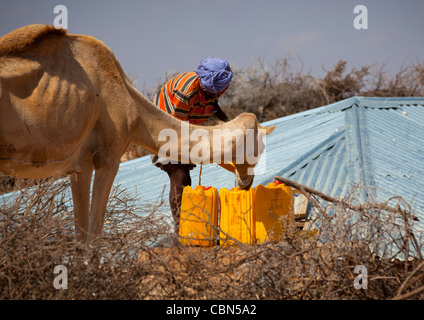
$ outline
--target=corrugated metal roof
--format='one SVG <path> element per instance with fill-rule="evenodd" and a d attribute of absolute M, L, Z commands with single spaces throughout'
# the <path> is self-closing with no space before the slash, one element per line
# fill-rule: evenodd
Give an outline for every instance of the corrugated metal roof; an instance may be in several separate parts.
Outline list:
<path fill-rule="evenodd" d="M 343 197 L 350 193 L 356 184 L 364 187 L 357 201 L 363 202 L 372 199 L 382 202 L 395 195 L 399 195 L 412 204 L 416 210 L 415 214 L 424 222 L 424 98 L 378 98 L 354 97 L 336 103 L 263 123 L 263 125 L 276 125 L 276 130 L 266 138 L 266 150 L 261 162 L 263 172 L 256 175 L 253 186 L 270 182 L 277 175 L 291 179 L 335 197 Z M 151 164 L 150 156 L 122 163 L 115 179 L 115 184 L 138 197 L 140 201 L 154 202 L 158 200 L 165 186 L 164 198 L 167 204 L 169 188 L 169 182 L 167 174 Z M 231 189 L 234 185 L 234 175 L 214 164 L 203 166 L 201 179 L 202 185 Z M 192 172 L 192 186 L 197 185 L 199 178 L 199 165 Z"/>
<path fill-rule="evenodd" d="M 374 98 L 356 97 L 316 110 L 315 118 L 323 112 L 335 112 L 344 113 L 341 134 L 334 134 L 329 140 L 325 134 L 321 135 L 323 142 L 321 146 L 312 149 L 290 165 L 280 170 L 279 175 L 293 180 L 319 190 L 335 197 L 346 196 L 354 186 L 361 186 L 361 192 L 358 198 L 358 202 L 374 201 L 383 202 L 394 196 L 402 196 L 404 200 L 410 203 L 422 223 L 424 219 L 424 98 Z M 310 128 L 306 118 L 302 129 L 307 132 Z M 307 149 L 308 141 L 303 141 L 302 150 Z M 314 109 L 307 113 L 307 117 L 314 115 Z"/>

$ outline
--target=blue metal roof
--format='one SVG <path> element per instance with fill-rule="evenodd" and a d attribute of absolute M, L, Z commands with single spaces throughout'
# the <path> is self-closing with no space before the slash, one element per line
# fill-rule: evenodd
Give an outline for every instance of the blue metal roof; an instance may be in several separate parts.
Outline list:
<path fill-rule="evenodd" d="M 266 138 L 266 149 L 259 166 L 259 172 L 255 177 L 253 187 L 271 182 L 274 176 L 279 175 L 321 191 L 334 197 L 345 197 L 358 185 L 363 187 L 357 201 L 362 202 L 370 200 L 385 201 L 394 196 L 400 195 L 417 211 L 413 212 L 424 222 L 424 97 L 414 98 L 381 98 L 354 97 L 329 105 L 263 123 L 263 125 L 276 125 L 276 130 Z M 156 202 L 164 191 L 165 206 L 168 202 L 169 182 L 167 174 L 151 164 L 150 156 L 147 156 L 121 164 L 114 183 L 143 202 Z M 203 166 L 201 181 L 202 185 L 231 189 L 234 185 L 234 175 L 214 164 Z M 192 186 L 197 185 L 199 180 L 199 165 L 192 172 Z"/>
<path fill-rule="evenodd" d="M 346 197 L 355 187 L 359 187 L 360 192 L 357 200 L 362 203 L 369 201 L 384 202 L 395 196 L 402 196 L 412 207 L 423 224 L 424 217 L 424 98 L 377 98 L 355 97 L 324 107 L 295 115 L 305 119 L 303 130 L 309 131 L 309 123 L 307 119 L 311 116 L 316 117 L 323 112 L 332 113 L 339 113 L 341 117 L 342 127 L 334 131 L 333 135 L 326 139 L 326 132 L 317 133 L 322 137 L 322 143 L 316 146 L 304 140 L 301 147 L 304 154 L 289 165 L 280 169 L 278 175 L 291 179 L 335 197 Z M 328 131 L 327 124 L 323 122 L 322 127 Z M 327 119 L 332 118 L 329 114 Z"/>

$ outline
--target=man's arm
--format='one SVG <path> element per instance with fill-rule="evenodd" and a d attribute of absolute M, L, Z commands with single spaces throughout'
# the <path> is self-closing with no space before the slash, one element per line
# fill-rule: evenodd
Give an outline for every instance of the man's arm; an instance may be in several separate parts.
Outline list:
<path fill-rule="evenodd" d="M 223 111 L 219 105 L 217 101 L 214 103 L 214 107 L 216 111 L 215 116 L 216 117 L 220 120 L 224 122 L 228 122 L 230 120 L 226 114 Z"/>

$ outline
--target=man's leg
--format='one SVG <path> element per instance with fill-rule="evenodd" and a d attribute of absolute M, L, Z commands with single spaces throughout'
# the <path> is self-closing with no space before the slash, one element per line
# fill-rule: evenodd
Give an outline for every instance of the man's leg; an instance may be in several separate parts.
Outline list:
<path fill-rule="evenodd" d="M 170 180 L 170 187 L 169 200 L 172 214 L 174 221 L 174 226 L 176 234 L 180 233 L 179 232 L 179 225 L 181 206 L 182 195 L 184 187 L 191 185 L 190 169 L 178 164 L 169 170 L 166 170 L 169 176 Z"/>

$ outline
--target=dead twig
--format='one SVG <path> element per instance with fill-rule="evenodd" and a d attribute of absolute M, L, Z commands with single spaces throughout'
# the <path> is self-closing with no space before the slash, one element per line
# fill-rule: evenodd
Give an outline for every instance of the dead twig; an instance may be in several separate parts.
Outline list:
<path fill-rule="evenodd" d="M 424 292 L 424 286 L 422 286 L 410 292 L 406 293 L 402 295 L 397 295 L 391 300 L 403 300 L 408 299 L 421 293 Z"/>
<path fill-rule="evenodd" d="M 317 196 L 328 202 L 331 202 L 348 208 L 355 211 L 363 213 L 364 211 L 369 210 L 375 209 L 384 210 L 393 213 L 400 214 L 402 217 L 414 220 L 415 221 L 420 221 L 417 217 L 401 209 L 399 206 L 396 208 L 389 206 L 385 203 L 369 203 L 357 205 L 354 205 L 342 199 L 337 199 L 323 193 L 319 191 L 285 178 L 278 176 L 273 178 L 278 181 L 296 189 L 306 196 L 309 193 Z"/>
<path fill-rule="evenodd" d="M 410 273 L 400 286 L 397 292 L 395 298 L 394 296 L 393 300 L 399 300 L 406 299 L 409 297 L 420 293 L 419 288 L 415 290 L 408 293 L 402 295 L 402 292 L 405 288 L 408 283 L 411 279 L 420 269 L 424 267 L 424 261 L 423 261 Z M 424 286 L 420 288 L 423 290 Z"/>

